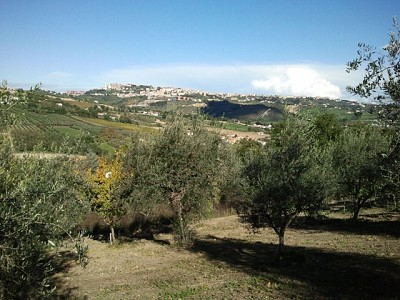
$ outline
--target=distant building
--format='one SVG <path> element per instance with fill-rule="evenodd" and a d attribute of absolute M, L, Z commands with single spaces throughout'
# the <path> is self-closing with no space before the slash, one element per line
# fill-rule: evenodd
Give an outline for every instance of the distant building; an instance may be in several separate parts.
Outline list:
<path fill-rule="evenodd" d="M 116 83 L 113 83 L 105 85 L 105 89 L 108 90 L 121 90 L 123 86 L 122 84 Z"/>

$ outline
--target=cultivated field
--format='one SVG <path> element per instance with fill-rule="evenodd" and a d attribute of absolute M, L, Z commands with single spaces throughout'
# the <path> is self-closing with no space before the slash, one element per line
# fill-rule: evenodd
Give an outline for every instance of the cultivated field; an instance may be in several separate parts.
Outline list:
<path fill-rule="evenodd" d="M 76 117 L 74 118 L 78 120 L 92 125 L 107 127 L 117 129 L 121 129 L 129 131 L 140 132 L 153 132 L 157 130 L 153 127 L 143 126 L 139 126 L 132 124 L 116 122 L 100 119 L 86 118 Z"/>
<path fill-rule="evenodd" d="M 59 279 L 63 284 L 63 290 L 66 295 L 80 299 L 396 299 L 400 298 L 400 226 L 398 214 L 377 213 L 372 216 L 363 215 L 363 221 L 356 225 L 341 216 L 335 216 L 310 224 L 301 219 L 288 230 L 286 238 L 286 258 L 277 260 L 276 236 L 271 229 L 262 230 L 261 234 L 254 234 L 243 226 L 235 215 L 211 219 L 196 226 L 197 238 L 193 245 L 184 249 L 177 248 L 170 233 L 156 233 L 151 238 L 121 239 L 118 244 L 111 246 L 104 241 L 88 240 L 90 262 L 85 269 L 75 265 L 71 259 L 70 267 L 59 274 Z"/>

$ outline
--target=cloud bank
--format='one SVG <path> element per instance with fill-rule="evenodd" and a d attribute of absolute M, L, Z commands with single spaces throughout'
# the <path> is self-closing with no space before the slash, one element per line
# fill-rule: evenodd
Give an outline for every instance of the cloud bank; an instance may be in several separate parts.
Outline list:
<path fill-rule="evenodd" d="M 341 96 L 341 90 L 339 86 L 331 83 L 328 79 L 325 78 L 314 69 L 308 66 L 286 66 L 288 67 L 272 68 L 270 74 L 266 76 L 266 79 L 254 80 L 251 83 L 254 88 L 262 90 L 272 94 L 283 95 L 308 96 L 317 97 L 315 96 L 327 97 L 335 99 L 339 99 Z"/>

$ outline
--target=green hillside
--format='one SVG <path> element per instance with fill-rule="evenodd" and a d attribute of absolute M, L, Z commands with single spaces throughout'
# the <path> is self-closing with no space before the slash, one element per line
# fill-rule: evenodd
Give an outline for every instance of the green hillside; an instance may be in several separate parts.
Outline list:
<path fill-rule="evenodd" d="M 12 133 L 16 142 L 17 151 L 31 151 L 38 145 L 45 149 L 50 150 L 55 146 L 63 144 L 71 146 L 80 154 L 91 152 L 98 154 L 111 153 L 130 135 L 142 132 L 152 132 L 162 126 L 170 114 L 180 113 L 189 117 L 194 114 L 206 114 L 211 119 L 210 126 L 242 132 L 250 131 L 268 131 L 271 124 L 280 121 L 285 111 L 296 113 L 303 113 L 309 111 L 319 111 L 334 113 L 343 124 L 359 120 L 370 122 L 376 120 L 376 114 L 369 112 L 374 111 L 374 106 L 354 102 L 304 97 L 253 96 L 241 95 L 207 94 L 179 89 L 134 85 L 122 85 L 116 89 L 101 89 L 91 90 L 78 95 L 58 93 L 51 91 L 40 90 L 23 105 L 13 111 L 18 118 L 18 122 L 12 126 Z"/>

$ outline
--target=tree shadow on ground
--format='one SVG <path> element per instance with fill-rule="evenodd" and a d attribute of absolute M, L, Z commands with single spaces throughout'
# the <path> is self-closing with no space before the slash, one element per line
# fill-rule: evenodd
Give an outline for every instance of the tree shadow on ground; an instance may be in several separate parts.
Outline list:
<path fill-rule="evenodd" d="M 151 241 L 158 244 L 163 245 L 170 245 L 171 243 L 169 240 L 156 238 L 156 234 L 159 234 L 160 232 L 156 232 L 157 233 L 151 232 L 142 232 L 138 233 L 135 233 L 129 236 L 119 236 L 116 241 L 116 243 L 121 244 L 128 244 L 136 242 L 140 240 L 144 240 Z M 109 243 L 109 241 L 104 240 L 101 242 L 105 242 Z M 165 233 L 163 232 L 162 232 L 160 233 Z M 166 233 L 170 233 L 168 232 L 166 232 Z"/>
<path fill-rule="evenodd" d="M 321 218 L 317 219 L 304 217 L 297 217 L 295 221 L 291 225 L 291 229 L 319 230 L 323 231 L 338 232 L 353 234 L 372 235 L 379 235 L 390 236 L 396 238 L 400 238 L 400 218 L 398 212 L 396 215 L 389 213 L 380 213 L 382 214 L 366 215 L 362 215 L 360 219 L 356 222 L 351 219 L 329 218 Z"/>
<path fill-rule="evenodd" d="M 57 287 L 54 295 L 52 295 L 51 299 L 67 300 L 68 299 L 78 299 L 74 295 L 77 288 L 71 287 L 67 284 L 67 281 L 63 275 L 67 274 L 69 269 L 75 264 L 78 264 L 78 255 L 72 251 L 67 250 L 61 251 L 53 255 L 54 269 L 52 273 L 52 276 L 50 284 Z M 78 298 L 81 299 L 87 299 L 86 297 L 84 298 Z"/>
<path fill-rule="evenodd" d="M 341 253 L 327 251 L 319 249 L 286 246 L 285 254 L 282 259 L 277 259 L 277 246 L 263 243 L 252 243 L 242 240 L 226 238 L 220 238 L 213 236 L 208 236 L 202 239 L 198 239 L 190 250 L 205 254 L 209 259 L 226 263 L 234 268 L 252 275 L 260 277 L 279 286 L 286 286 L 281 291 L 285 298 L 322 299 L 326 298 L 333 299 L 396 299 L 400 297 L 400 265 L 388 259 L 352 253 Z"/>
<path fill-rule="evenodd" d="M 116 241 L 119 243 L 130 243 L 142 239 L 153 241 L 163 244 L 169 244 L 165 241 L 159 240 L 155 238 L 155 235 L 162 234 L 167 234 L 172 233 L 173 229 L 170 221 L 157 222 L 153 222 L 145 220 L 145 221 L 126 223 L 122 224 L 118 224 L 115 229 L 116 233 Z M 110 241 L 109 234 L 110 236 L 110 230 L 107 225 L 100 227 L 96 227 L 96 230 L 89 234 L 89 238 L 105 243 L 109 243 Z"/>

